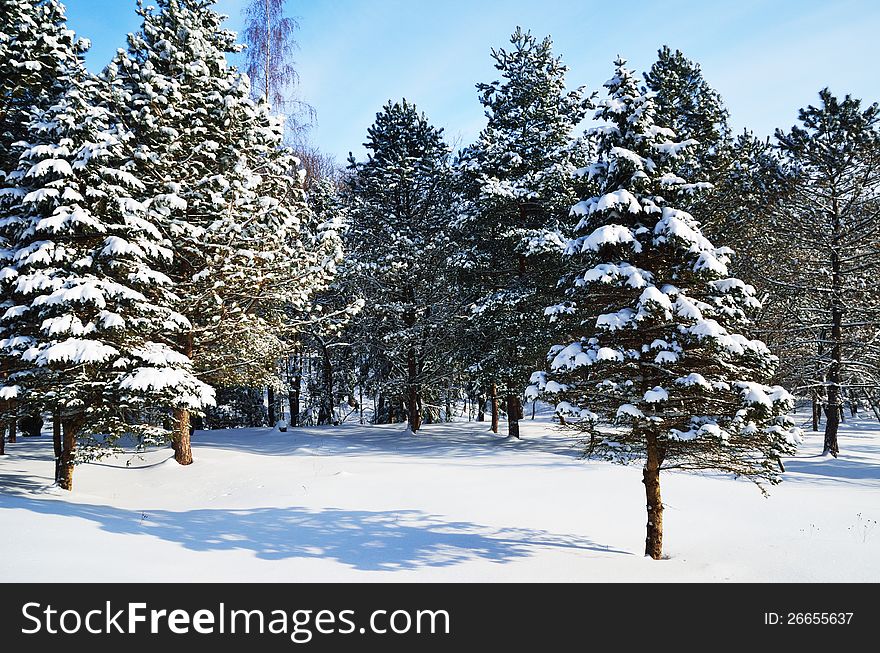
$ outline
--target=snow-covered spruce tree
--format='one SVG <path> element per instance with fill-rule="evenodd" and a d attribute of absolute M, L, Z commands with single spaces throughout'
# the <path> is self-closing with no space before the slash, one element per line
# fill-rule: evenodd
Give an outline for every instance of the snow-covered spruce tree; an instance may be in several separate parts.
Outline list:
<path fill-rule="evenodd" d="M 367 161 L 357 162 L 351 157 L 348 193 L 351 199 L 346 249 L 352 260 L 350 268 L 365 304 L 354 326 L 362 333 L 370 357 L 386 361 L 385 393 L 402 398 L 411 432 L 418 432 L 422 422 L 424 394 L 451 373 L 448 352 L 451 318 L 458 311 L 456 291 L 447 280 L 448 260 L 455 249 L 450 224 L 455 215 L 456 205 L 451 189 L 450 151 L 443 139 L 442 130 L 433 127 L 414 105 L 406 101 L 387 103 L 367 132 Z"/>
<path fill-rule="evenodd" d="M 63 6 L 59 2 L 27 0 L 0 0 L 0 171 L 14 169 L 17 165 L 17 157 L 12 150 L 12 144 L 25 138 L 32 109 L 44 108 L 57 74 L 58 61 L 63 58 L 63 49 L 89 47 L 85 39 L 74 40 L 71 33 L 62 33 L 64 22 Z"/>
<path fill-rule="evenodd" d="M 512 48 L 491 51 L 500 80 L 477 86 L 488 122 L 476 142 L 461 153 L 457 167 L 461 191 L 467 203 L 459 224 L 465 249 L 462 277 L 473 305 L 462 353 L 471 357 L 463 362 L 488 388 L 496 407 L 498 392 L 505 398 L 509 435 L 518 438 L 522 410 L 521 397 L 532 370 L 541 359 L 545 342 L 542 310 L 550 302 L 559 277 L 558 256 L 569 234 L 569 208 L 577 199 L 575 171 L 583 165 L 585 142 L 571 139 L 573 130 L 583 120 L 591 102 L 582 89 L 566 91 L 566 67 L 553 52 L 550 37 L 540 40 L 517 27 L 510 40 Z M 493 430 L 497 430 L 497 409 L 493 410 Z"/>
<path fill-rule="evenodd" d="M 284 351 L 284 329 L 304 320 L 311 308 L 311 296 L 332 278 L 340 251 L 338 234 L 331 228 L 314 230 L 305 204 L 298 162 L 290 150 L 281 147 L 282 121 L 271 115 L 267 104 L 252 101 L 248 79 L 228 63 L 227 56 L 241 51 L 234 33 L 222 28 L 223 17 L 212 10 L 213 0 L 157 0 L 158 9 L 138 7 L 143 21 L 141 31 L 130 35 L 128 51 L 120 51 L 104 74 L 114 90 L 114 105 L 135 134 L 137 146 L 128 167 L 145 185 L 143 196 L 149 200 L 150 219 L 171 242 L 175 261 L 163 271 L 174 280 L 181 298 L 178 308 L 194 326 L 178 343 L 181 351 L 191 357 L 201 378 L 215 385 L 266 387 L 277 383 L 277 362 Z M 176 419 L 175 456 L 183 465 L 191 461 L 187 413 L 181 410 Z"/>
<path fill-rule="evenodd" d="M 571 273 L 563 279 L 569 294 L 567 301 L 548 309 L 548 314 L 562 321 L 571 337 L 550 349 L 548 370 L 535 373 L 529 395 L 542 393 L 556 402 L 558 413 L 571 417 L 570 427 L 585 435 L 586 454 L 625 463 L 643 459 L 648 512 L 646 554 L 658 560 L 662 555 L 662 505 L 659 474 L 663 469 L 720 470 L 760 482 L 777 483 L 782 470 L 781 456 L 792 453 L 799 435 L 786 415 L 794 403 L 784 388 L 766 385 L 777 363 L 763 343 L 739 334 L 748 324 L 747 315 L 759 306 L 750 287 L 727 274 L 728 249 L 715 247 L 701 234 L 696 220 L 663 199 L 681 180 L 671 172 L 676 157 L 688 143 L 675 142 L 673 132 L 655 125 L 652 99 L 639 89 L 632 72 L 618 59 L 614 77 L 606 83 L 610 97 L 600 103 L 596 118 L 605 123 L 592 130 L 598 142 L 598 157 L 588 173 L 599 183 L 601 193 L 574 206 L 573 213 L 579 217 L 578 234 L 565 248 Z"/>
<path fill-rule="evenodd" d="M 36 108 L 28 120 L 25 138 L 12 146 L 18 165 L 6 174 L 0 187 L 0 227 L 7 241 L 0 278 L 6 307 L 0 319 L 0 355 L 13 372 L 2 383 L 0 394 L 52 414 L 64 429 L 57 471 L 58 485 L 70 491 L 75 461 L 99 454 L 124 434 L 136 435 L 144 444 L 160 441 L 167 433 L 160 420 L 163 409 L 199 410 L 212 402 L 213 390 L 192 376 L 189 359 L 162 342 L 189 327 L 186 318 L 169 308 L 173 297 L 170 279 L 155 268 L 172 255 L 167 243 L 147 219 L 144 205 L 132 197 L 144 191 L 140 180 L 120 168 L 133 138 L 98 101 L 106 88 L 86 71 L 80 55 L 85 49 L 64 26 L 63 10 L 55 6 L 52 21 L 40 23 L 46 41 L 54 43 L 54 81 L 47 89 L 46 109 Z"/>
<path fill-rule="evenodd" d="M 0 175 L 17 167 L 19 158 L 11 145 L 26 138 L 32 110 L 47 108 L 59 63 L 64 59 L 64 49 L 89 47 L 85 39 L 74 39 L 72 33 L 65 31 L 63 6 L 56 1 L 37 2 L 33 0 L 0 0 Z M 15 400 L 0 399 L 0 433 L 8 428 L 10 441 L 15 441 L 17 420 L 20 415 L 33 410 Z M 9 370 L 3 369 L 0 374 L 6 375 Z M 0 314 L 6 310 L 0 305 Z"/>
<path fill-rule="evenodd" d="M 32 111 L 46 107 L 57 72 L 58 63 L 64 56 L 58 52 L 68 48 L 88 48 L 86 39 L 74 39 L 72 33 L 60 33 L 65 30 L 63 8 L 59 2 L 36 2 L 32 0 L 0 0 L 0 179 L 6 171 L 13 171 L 18 166 L 18 155 L 13 151 L 12 144 L 25 139 Z M 10 442 L 15 442 L 18 418 L 24 413 L 33 412 L 35 408 L 25 406 L 15 399 L 0 399 L 0 454 L 5 452 L 5 436 L 8 428 Z M 0 301 L 0 315 L 9 307 L 11 299 L 3 297 Z M 56 458 L 60 445 L 60 435 L 56 426 Z M 5 379 L 9 371 L 7 361 L 0 373 Z M 8 245 L 0 231 L 0 249 Z"/>
<path fill-rule="evenodd" d="M 880 306 L 876 300 L 880 291 L 880 243 L 877 238 L 880 226 L 880 108 L 876 103 L 862 109 L 860 101 L 848 95 L 840 101 L 826 88 L 819 93 L 821 104 L 800 110 L 800 126 L 793 126 L 790 132 L 777 131 L 778 146 L 795 173 L 794 187 L 780 209 L 780 227 L 791 251 L 797 252 L 797 278 L 775 276 L 791 297 L 801 342 L 808 333 L 814 342 L 814 366 L 816 377 L 805 379 L 804 388 L 824 388 L 826 415 L 824 453 L 837 456 L 839 449 L 837 434 L 845 396 L 875 392 L 880 384 L 878 337 L 880 330 Z"/>

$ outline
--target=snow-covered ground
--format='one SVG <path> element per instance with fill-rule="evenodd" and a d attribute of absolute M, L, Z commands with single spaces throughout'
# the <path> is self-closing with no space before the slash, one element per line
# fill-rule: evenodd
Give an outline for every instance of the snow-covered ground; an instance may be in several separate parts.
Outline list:
<path fill-rule="evenodd" d="M 645 515 L 640 469 L 580 460 L 570 436 L 555 431 L 545 419 L 523 422 L 524 441 L 514 442 L 488 433 L 483 423 L 428 424 L 415 438 L 400 425 L 303 429 L 285 433 L 264 429 L 196 432 L 193 466 L 176 466 L 166 448 L 140 457 L 122 456 L 76 468 L 72 495 L 51 487 L 51 438 L 19 439 L 0 462 L 0 520 L 3 536 L 0 581 L 689 581 L 880 581 L 880 425 L 866 417 L 842 427 L 840 459 L 821 458 L 821 435 L 809 433 L 796 458 L 788 460 L 785 481 L 765 499 L 752 483 L 717 477 L 664 473 L 666 560 L 652 561 L 642 556 Z"/>

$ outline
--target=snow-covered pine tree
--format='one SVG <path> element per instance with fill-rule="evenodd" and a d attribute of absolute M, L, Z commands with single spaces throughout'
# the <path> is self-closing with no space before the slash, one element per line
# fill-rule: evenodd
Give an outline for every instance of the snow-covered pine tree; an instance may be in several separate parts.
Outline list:
<path fill-rule="evenodd" d="M 640 90 L 632 71 L 618 58 L 614 76 L 605 85 L 610 96 L 600 103 L 596 118 L 604 123 L 591 130 L 598 143 L 598 157 L 588 172 L 600 186 L 600 194 L 580 202 L 571 210 L 579 217 L 578 234 L 565 248 L 571 272 L 562 280 L 568 289 L 567 301 L 548 309 L 548 315 L 561 321 L 571 337 L 550 350 L 548 370 L 535 373 L 529 395 L 543 394 L 557 403 L 557 411 L 571 419 L 569 427 L 585 435 L 586 454 L 625 463 L 643 459 L 648 516 L 645 554 L 657 559 L 662 556 L 662 506 L 659 475 L 663 469 L 717 470 L 773 484 L 780 480 L 781 456 L 793 452 L 799 434 L 786 414 L 793 406 L 792 397 L 781 387 L 767 385 L 777 362 L 762 342 L 741 335 L 751 312 L 760 306 L 751 287 L 727 275 L 728 249 L 714 247 L 701 233 L 696 219 L 665 201 L 671 190 L 684 191 L 687 187 L 673 172 L 676 156 L 691 143 L 675 141 L 673 131 L 655 125 L 652 97 Z"/>
<path fill-rule="evenodd" d="M 188 317 L 194 328 L 180 341 L 180 351 L 192 357 L 200 377 L 215 385 L 266 387 L 277 383 L 277 362 L 284 351 L 284 328 L 296 329 L 312 309 L 311 297 L 331 280 L 340 252 L 338 234 L 330 227 L 310 232 L 299 167 L 291 151 L 281 146 L 283 122 L 270 114 L 268 105 L 252 101 L 248 79 L 228 63 L 227 56 L 241 51 L 234 33 L 222 27 L 224 17 L 212 11 L 214 0 L 157 0 L 158 10 L 140 5 L 138 11 L 143 20 L 141 31 L 130 35 L 128 51 L 120 51 L 104 74 L 114 90 L 114 105 L 136 136 L 137 146 L 128 168 L 144 183 L 152 221 L 171 242 L 175 262 L 165 270 L 179 288 L 179 311 Z M 176 457 L 183 465 L 191 461 L 187 413 L 177 414 Z"/>
<path fill-rule="evenodd" d="M 367 355 L 381 370 L 385 392 L 404 404 L 410 429 L 414 434 L 421 427 L 425 394 L 451 374 L 448 351 L 452 318 L 458 310 L 458 296 L 448 278 L 448 260 L 455 250 L 451 223 L 457 212 L 451 184 L 450 150 L 439 129 L 432 126 L 413 104 L 406 101 L 387 103 L 367 132 L 367 161 L 357 162 L 351 157 L 348 193 L 351 198 L 346 248 L 351 257 L 350 269 L 365 305 L 353 326 L 362 333 Z"/>
<path fill-rule="evenodd" d="M 158 442 L 168 433 L 161 422 L 162 410 L 199 410 L 212 402 L 213 390 L 192 376 L 189 359 L 168 347 L 164 342 L 189 326 L 185 317 L 168 308 L 174 298 L 170 280 L 155 268 L 171 256 L 168 244 L 147 219 L 144 205 L 132 197 L 144 189 L 139 179 L 120 168 L 133 137 L 99 101 L 107 89 L 85 70 L 81 55 L 87 48 L 65 27 L 63 6 L 50 0 L 39 26 L 43 43 L 52 43 L 53 82 L 45 88 L 46 102 L 32 111 L 23 138 L 11 147 L 18 165 L 4 176 L 0 190 L 0 228 L 6 239 L 0 273 L 5 309 L 0 319 L 0 355 L 12 371 L 0 387 L 0 394 L 52 414 L 63 430 L 62 446 L 56 466 L 58 485 L 70 491 L 75 461 L 99 454 L 124 434 L 133 434 L 146 443 Z"/>
<path fill-rule="evenodd" d="M 291 426 L 302 426 L 305 420 L 320 425 L 337 423 L 338 400 L 342 395 L 350 397 L 353 392 L 350 336 L 344 330 L 353 315 L 357 314 L 362 304 L 346 270 L 346 262 L 341 252 L 338 257 L 342 263 L 331 284 L 325 289 L 313 296 L 313 308 L 310 317 L 286 343 L 287 353 L 281 364 L 286 381 Z M 346 210 L 336 180 L 326 177 L 311 179 L 307 191 L 307 200 L 313 225 L 308 231 L 318 232 L 323 228 L 332 228 L 335 234 L 343 234 L 346 227 Z"/>
<path fill-rule="evenodd" d="M 699 210 L 713 216 L 709 224 L 702 224 L 704 234 L 712 240 L 720 238 L 737 253 L 731 260 L 731 273 L 756 289 L 756 296 L 761 298 L 763 308 L 754 315 L 754 333 L 760 337 L 780 360 L 775 381 L 799 394 L 810 388 L 816 407 L 822 394 L 820 385 L 804 381 L 816 378 L 815 343 L 803 337 L 805 324 L 794 309 L 792 288 L 797 286 L 804 250 L 793 248 L 780 214 L 794 188 L 791 170 L 768 138 L 760 139 L 746 129 L 733 141 L 727 164 L 711 193 L 702 195 Z"/>
<path fill-rule="evenodd" d="M 787 291 L 794 308 L 801 342 L 808 333 L 814 342 L 814 365 L 805 366 L 816 371 L 816 377 L 804 379 L 804 388 L 824 390 L 826 417 L 824 452 L 837 457 L 839 450 L 837 435 L 844 399 L 856 400 L 858 394 L 875 393 L 880 383 L 877 337 L 880 332 L 880 307 L 877 302 L 880 285 L 880 172 L 880 109 L 876 103 L 863 109 L 859 100 L 848 95 L 840 100 L 826 88 L 819 92 L 821 103 L 799 111 L 800 126 L 776 133 L 778 146 L 795 173 L 794 188 L 780 208 L 780 226 L 789 249 L 797 255 L 797 278 L 775 276 Z"/>
<path fill-rule="evenodd" d="M 656 108 L 656 124 L 671 129 L 680 139 L 697 141 L 677 160 L 674 172 L 690 182 L 705 182 L 716 185 L 729 164 L 731 141 L 731 131 L 728 123 L 729 114 L 719 93 L 706 82 L 699 64 L 687 59 L 680 50 L 673 51 L 665 44 L 658 52 L 658 58 L 644 77 L 648 89 L 654 93 L 654 104 Z M 688 210 L 703 198 L 696 196 L 695 201 L 681 207 Z M 704 222 L 714 216 L 704 215 Z"/>
<path fill-rule="evenodd" d="M 713 213 L 717 218 L 711 226 L 711 233 L 723 238 L 739 254 L 733 261 L 737 274 L 750 282 L 767 284 L 766 266 L 773 263 L 767 258 L 778 244 L 777 212 L 776 208 L 790 189 L 790 176 L 778 152 L 767 139 L 759 139 L 751 131 L 745 130 L 732 141 L 726 166 L 715 181 L 713 191 L 701 204 L 702 209 Z M 704 224 L 704 234 L 710 231 Z"/>
<path fill-rule="evenodd" d="M 466 249 L 463 278 L 473 306 L 462 352 L 464 363 L 489 390 L 493 405 L 493 430 L 497 430 L 498 393 L 504 398 L 510 436 L 519 437 L 518 423 L 522 413 L 521 397 L 532 370 L 542 357 L 545 340 L 542 336 L 543 310 L 550 301 L 560 275 L 558 256 L 569 234 L 568 208 L 578 199 L 575 171 L 582 166 L 585 142 L 571 139 L 574 128 L 582 121 L 592 102 L 582 88 L 566 91 L 566 67 L 553 52 L 550 37 L 540 40 L 518 27 L 510 39 L 511 49 L 491 50 L 501 79 L 477 86 L 488 122 L 476 142 L 461 153 L 457 167 L 461 191 L 468 204 L 459 223 Z"/>

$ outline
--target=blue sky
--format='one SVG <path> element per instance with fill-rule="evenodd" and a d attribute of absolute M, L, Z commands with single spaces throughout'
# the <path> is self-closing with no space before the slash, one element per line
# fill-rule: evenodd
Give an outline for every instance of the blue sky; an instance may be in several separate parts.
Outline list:
<path fill-rule="evenodd" d="M 610 76 L 615 55 L 623 55 L 639 72 L 650 66 L 660 45 L 667 44 L 699 62 L 709 83 L 723 95 L 737 132 L 747 126 L 762 136 L 795 123 L 798 108 L 815 102 L 818 90 L 827 85 L 838 95 L 849 93 L 871 102 L 880 100 L 880 72 L 877 67 L 876 47 L 880 32 L 880 3 L 873 0 L 793 1 L 730 0 L 723 2 L 682 0 L 613 2 L 581 0 L 287 0 L 291 11 L 300 21 L 298 67 L 301 77 L 300 98 L 314 106 L 318 115 L 311 140 L 342 163 L 350 150 L 362 157 L 362 143 L 378 109 L 389 99 L 407 98 L 424 110 L 435 125 L 445 128 L 448 141 L 464 144 L 474 139 L 485 120 L 473 85 L 495 79 L 489 49 L 507 44 L 511 32 L 519 24 L 539 36 L 552 35 L 556 49 L 569 67 L 569 85 L 597 89 Z M 67 0 L 69 26 L 94 43 L 87 60 L 92 70 L 99 71 L 125 41 L 125 34 L 138 28 L 134 0 Z M 246 0 L 218 0 L 218 11 L 230 15 L 229 28 L 241 28 L 240 11 Z"/>

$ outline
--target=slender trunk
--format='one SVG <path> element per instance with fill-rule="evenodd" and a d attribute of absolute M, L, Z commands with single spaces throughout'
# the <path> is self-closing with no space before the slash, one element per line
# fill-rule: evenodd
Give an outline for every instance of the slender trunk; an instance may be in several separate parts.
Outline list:
<path fill-rule="evenodd" d="M 526 257 L 523 253 L 518 254 L 517 271 L 519 277 L 524 277 L 526 270 Z M 520 223 L 520 227 L 525 228 L 527 223 L 527 212 L 525 204 L 519 204 Z"/>
<path fill-rule="evenodd" d="M 647 518 L 645 555 L 657 560 L 662 558 L 663 512 L 663 507 L 660 490 L 660 467 L 662 463 L 662 451 L 655 432 L 650 430 L 647 434 L 647 460 L 643 470 L 643 482 L 645 486 L 647 503 Z"/>
<path fill-rule="evenodd" d="M 303 372 L 302 359 L 297 347 L 295 348 L 293 358 L 292 381 L 288 396 L 290 407 L 290 418 L 291 426 L 300 426 L 302 370 Z"/>
<path fill-rule="evenodd" d="M 821 405 L 818 400 L 818 398 L 814 393 L 812 400 L 812 429 L 814 432 L 818 432 L 821 413 Z"/>
<path fill-rule="evenodd" d="M 497 434 L 499 430 L 499 407 L 498 402 L 497 387 L 495 383 L 492 383 L 490 390 L 491 416 L 491 428 L 492 432 Z"/>
<path fill-rule="evenodd" d="M 509 394 L 506 399 L 507 414 L 508 422 L 508 436 L 513 438 L 520 439 L 520 430 L 519 421 L 522 417 L 522 409 L 520 400 L 517 395 Z"/>
<path fill-rule="evenodd" d="M 9 443 L 16 443 L 17 439 L 17 419 L 14 415 L 9 421 Z"/>
<path fill-rule="evenodd" d="M 53 415 L 53 444 L 55 460 L 55 479 L 56 483 L 60 483 L 61 476 L 62 444 L 62 429 L 60 413 L 56 412 Z"/>
<path fill-rule="evenodd" d="M 386 400 L 384 395 L 379 394 L 373 404 L 376 406 L 374 417 L 374 423 L 381 424 L 386 422 L 382 421 L 385 419 L 386 407 Z"/>
<path fill-rule="evenodd" d="M 531 414 L 531 420 L 534 420 L 536 416 L 536 406 L 537 400 L 533 400 Z"/>
<path fill-rule="evenodd" d="M 840 221 L 835 200 L 833 210 L 832 230 L 833 242 L 831 253 L 832 282 L 831 295 L 831 360 L 828 372 L 828 405 L 826 426 L 824 436 L 823 454 L 830 454 L 835 457 L 839 455 L 838 436 L 838 431 L 841 415 L 842 346 L 843 335 L 842 331 L 843 317 L 842 300 L 840 293 L 842 283 L 840 258 L 837 247 L 840 239 Z"/>
<path fill-rule="evenodd" d="M 179 408 L 174 410 L 174 420 L 172 436 L 172 445 L 175 461 L 181 465 L 189 465 L 193 463 L 191 444 L 190 419 L 190 413 L 188 409 Z M 193 334 L 190 332 L 183 337 L 183 353 L 192 360 L 193 354 Z"/>
<path fill-rule="evenodd" d="M 415 434 L 420 428 L 422 421 L 422 417 L 420 407 L 420 397 L 419 386 L 417 380 L 417 363 L 415 350 L 411 348 L 408 352 L 407 357 L 407 413 L 410 431 Z"/>
<path fill-rule="evenodd" d="M 321 345 L 321 370 L 322 378 L 318 420 L 318 424 L 333 424 L 334 418 L 334 407 L 335 401 L 333 383 L 333 369 L 329 349 L 323 342 Z"/>
<path fill-rule="evenodd" d="M 10 435 L 9 442 L 14 442 L 15 404 L 14 400 L 3 400 L 0 404 L 4 415 L 0 415 L 0 455 L 5 455 L 5 447 L 7 436 L 7 421 Z M 5 360 L 3 365 L 2 378 L 7 379 L 9 375 L 9 361 Z M 8 414 L 8 418 L 4 420 L 5 414 Z"/>
<path fill-rule="evenodd" d="M 452 402 L 451 400 L 452 392 L 451 388 L 447 387 L 445 397 L 445 422 L 453 422 L 452 407 Z"/>
<path fill-rule="evenodd" d="M 62 426 L 62 449 L 60 470 L 58 484 L 61 489 L 71 491 L 73 486 L 73 478 L 76 444 L 76 440 L 80 426 L 79 420 L 75 419 L 64 419 Z"/>
<path fill-rule="evenodd" d="M 276 417 L 275 392 L 271 386 L 267 388 L 267 406 L 268 408 L 267 413 L 269 426 L 274 427 L 277 421 Z"/>
<path fill-rule="evenodd" d="M 485 394 L 480 393 L 477 397 L 477 410 L 476 421 L 481 422 L 485 422 L 485 408 L 486 398 Z"/>
<path fill-rule="evenodd" d="M 853 400 L 850 401 L 849 405 L 850 407 L 851 417 L 854 418 L 858 415 L 858 405 L 857 401 L 853 399 Z"/>
<path fill-rule="evenodd" d="M 288 392 L 288 397 L 290 409 L 290 425 L 293 427 L 299 426 L 300 402 L 300 377 L 294 377 L 293 388 Z"/>
<path fill-rule="evenodd" d="M 269 103 L 270 93 L 271 42 L 272 33 L 271 30 L 270 5 L 270 0 L 265 0 L 266 22 L 266 51 L 265 74 L 265 100 L 267 104 Z"/>
<path fill-rule="evenodd" d="M 0 455 L 5 455 L 5 446 L 7 439 L 7 427 L 9 432 L 9 442 L 14 442 L 15 404 L 14 400 L 2 400 L 0 404 L 2 408 L 2 414 L 0 414 Z M 9 363 L 7 359 L 3 365 L 2 378 L 7 379 L 9 375 Z"/>
<path fill-rule="evenodd" d="M 359 394 L 359 423 L 364 426 L 364 406 L 363 389 L 363 385 L 359 384 L 358 388 Z"/>

